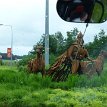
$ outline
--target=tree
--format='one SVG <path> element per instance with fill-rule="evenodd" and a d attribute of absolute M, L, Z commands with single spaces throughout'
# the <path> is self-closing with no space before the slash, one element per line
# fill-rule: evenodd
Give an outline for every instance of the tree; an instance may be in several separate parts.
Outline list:
<path fill-rule="evenodd" d="M 57 51 L 57 40 L 55 36 L 56 35 L 49 35 L 49 49 L 50 53 L 51 53 L 55 54 Z"/>
<path fill-rule="evenodd" d="M 86 47 L 88 50 L 90 55 L 94 56 L 98 56 L 98 55 L 102 49 L 106 49 L 107 50 L 106 46 L 107 48 L 107 34 L 106 36 L 104 30 L 102 30 L 98 33 L 99 34 L 94 37 L 94 41 L 87 44 L 86 43 Z"/>
<path fill-rule="evenodd" d="M 67 32 L 66 47 L 67 48 L 69 48 L 71 45 L 76 39 L 76 37 L 78 33 L 79 32 L 77 28 L 75 28 L 72 30 Z"/>
<path fill-rule="evenodd" d="M 57 32 L 56 34 L 55 32 L 55 37 L 57 41 L 57 54 L 62 54 L 60 53 L 64 52 L 65 48 L 65 40 L 61 32 Z"/>

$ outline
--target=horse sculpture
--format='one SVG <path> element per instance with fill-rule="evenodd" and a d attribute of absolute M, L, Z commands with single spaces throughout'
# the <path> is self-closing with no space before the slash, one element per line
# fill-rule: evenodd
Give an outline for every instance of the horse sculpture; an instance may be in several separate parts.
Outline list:
<path fill-rule="evenodd" d="M 45 74 L 45 63 L 43 58 L 42 51 L 43 47 L 41 46 L 37 46 L 36 49 L 37 54 L 37 58 L 33 59 L 32 60 L 28 62 L 28 68 L 29 72 L 34 73 L 38 74 L 36 73 L 40 72 L 42 73 L 42 78 Z"/>
<path fill-rule="evenodd" d="M 65 51 L 62 55 L 58 57 L 56 62 L 54 62 L 56 63 L 52 65 L 48 71 L 48 75 L 52 77 L 52 80 L 57 81 L 62 81 L 67 80 L 65 79 L 69 76 L 68 75 L 72 73 L 72 74 L 76 74 L 77 73 L 81 74 L 81 72 L 77 72 L 81 70 L 80 67 L 80 60 L 84 58 L 88 58 L 89 59 L 88 55 L 88 51 L 83 47 L 84 40 L 83 42 L 83 35 L 80 33 L 82 32 L 80 32 L 77 37 L 76 43 L 75 41 L 73 44 L 66 50 L 68 51 Z"/>
<path fill-rule="evenodd" d="M 69 74 L 85 74 L 90 77 L 91 76 L 97 73 L 99 76 L 103 70 L 104 60 L 105 57 L 107 57 L 107 52 L 105 51 L 101 51 L 98 57 L 94 60 L 93 60 L 90 58 L 89 57 L 87 49 L 86 50 L 83 46 L 83 42 L 84 43 L 82 34 L 80 33 L 77 37 L 76 43 L 75 41 L 62 55 L 58 57 L 56 61 L 50 68 L 47 73 L 50 77 L 51 76 L 53 81 L 65 81 L 67 78 Z M 86 58 L 89 60 L 87 61 L 83 61 L 84 58 Z"/>
<path fill-rule="evenodd" d="M 88 61 L 82 61 L 81 64 L 81 69 L 83 72 L 85 74 L 90 77 L 91 76 L 97 73 L 99 76 L 103 70 L 104 60 L 105 57 L 107 57 L 107 52 L 102 50 L 98 56 L 95 60 L 92 61 L 94 62 Z"/>

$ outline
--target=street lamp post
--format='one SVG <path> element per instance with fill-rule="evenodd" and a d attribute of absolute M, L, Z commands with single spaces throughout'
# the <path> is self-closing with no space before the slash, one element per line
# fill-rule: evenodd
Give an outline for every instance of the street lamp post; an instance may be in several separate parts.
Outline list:
<path fill-rule="evenodd" d="M 12 66 L 13 54 L 13 30 L 12 25 L 8 25 L 0 24 L 0 26 L 9 26 L 11 30 L 11 66 Z"/>

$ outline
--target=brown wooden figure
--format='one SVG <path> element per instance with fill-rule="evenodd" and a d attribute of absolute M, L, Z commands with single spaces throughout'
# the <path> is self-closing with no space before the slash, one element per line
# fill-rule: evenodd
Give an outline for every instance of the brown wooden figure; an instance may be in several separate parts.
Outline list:
<path fill-rule="evenodd" d="M 41 72 L 43 77 L 45 74 L 45 63 L 43 58 L 42 49 L 43 51 L 43 46 L 39 45 L 36 47 L 36 51 L 37 55 L 36 53 L 36 58 L 35 58 L 28 62 L 28 66 L 29 72 L 34 73 L 36 73 Z"/>
<path fill-rule="evenodd" d="M 84 42 L 82 33 L 80 32 L 77 36 L 76 42 L 73 43 L 62 55 L 58 57 L 56 62 L 52 65 L 48 71 L 48 75 L 50 75 L 53 79 L 53 80 L 57 81 L 61 81 L 65 80 L 68 76 L 68 74 L 74 74 L 78 73 L 80 74 L 82 73 L 81 68 L 80 61 L 85 58 L 87 58 L 91 60 L 89 57 L 88 52 L 83 46 L 83 44 Z"/>
<path fill-rule="evenodd" d="M 104 59 L 107 58 L 107 52 L 103 50 L 102 50 L 98 56 L 95 60 L 92 61 L 94 62 L 88 61 L 82 61 L 81 64 L 81 68 L 84 74 L 85 74 L 90 77 L 91 76 L 96 73 L 99 75 L 100 75 L 103 70 L 104 63 Z"/>

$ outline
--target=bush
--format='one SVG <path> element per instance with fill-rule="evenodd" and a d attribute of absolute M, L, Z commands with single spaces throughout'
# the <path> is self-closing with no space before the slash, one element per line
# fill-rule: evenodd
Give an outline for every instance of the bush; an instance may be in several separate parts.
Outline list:
<path fill-rule="evenodd" d="M 29 61 L 35 57 L 35 55 L 26 55 L 21 58 L 23 59 L 18 62 L 18 68 L 20 66 L 24 66 L 28 64 L 28 60 Z"/>
<path fill-rule="evenodd" d="M 84 75 L 78 76 L 80 75 L 69 75 L 67 81 L 63 82 L 52 82 L 50 77 L 46 76 L 47 77 L 42 78 L 42 76 L 39 72 L 37 75 L 33 74 L 29 74 L 24 71 L 19 72 L 16 68 L 6 67 L 0 67 L 0 107 L 45 107 L 59 107 L 59 106 L 63 107 L 67 106 L 68 107 L 77 106 L 77 107 L 81 106 L 86 107 L 90 106 L 95 107 L 99 106 L 104 107 L 106 107 L 107 105 L 107 93 L 106 95 L 107 89 L 107 74 L 106 69 L 107 71 L 106 63 L 105 65 L 104 72 L 102 72 L 102 75 L 98 77 L 97 75 L 96 75 L 89 79 Z"/>
<path fill-rule="evenodd" d="M 50 54 L 50 64 L 51 66 L 54 62 L 55 64 L 55 61 L 57 57 L 58 56 L 53 55 L 55 54 Z"/>

